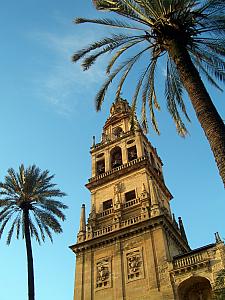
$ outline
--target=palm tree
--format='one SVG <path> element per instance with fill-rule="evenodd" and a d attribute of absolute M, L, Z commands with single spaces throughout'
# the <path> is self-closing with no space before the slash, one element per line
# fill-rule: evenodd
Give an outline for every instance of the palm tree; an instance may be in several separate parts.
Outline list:
<path fill-rule="evenodd" d="M 214 286 L 213 299 L 216 300 L 221 300 L 225 299 L 225 269 L 223 269 L 219 271 L 216 277 Z"/>
<path fill-rule="evenodd" d="M 116 13 L 121 17 L 114 19 L 105 18 L 101 19 L 76 18 L 75 23 L 93 23 L 123 29 L 121 33 L 111 35 L 93 43 L 75 53 L 72 58 L 74 62 L 83 59 L 82 66 L 85 71 L 94 63 L 99 56 L 109 53 L 113 53 L 111 58 L 106 68 L 107 79 L 96 96 L 96 109 L 100 110 L 103 101 L 108 88 L 117 75 L 121 75 L 115 97 L 119 97 L 123 84 L 135 65 L 142 59 L 144 69 L 141 73 L 134 94 L 132 104 L 133 111 L 135 110 L 138 97 L 141 96 L 142 101 L 142 126 L 147 132 L 147 124 L 146 109 L 150 111 L 150 118 L 154 129 L 159 133 L 157 122 L 155 116 L 155 109 L 160 109 L 155 86 L 155 74 L 160 61 L 166 64 L 165 91 L 165 97 L 168 110 L 175 122 L 178 133 L 183 137 L 187 132 L 181 113 L 189 120 L 183 99 L 183 93 L 184 89 L 188 94 L 197 117 L 211 146 L 221 177 L 225 187 L 225 126 L 212 101 L 204 85 L 200 74 L 215 87 L 222 90 L 218 82 L 225 83 L 225 0 L 207 0 L 203 1 L 193 0 L 93 0 L 97 9 Z M 121 56 L 130 53 L 130 57 L 121 61 Z"/>
<path fill-rule="evenodd" d="M 14 231 L 18 240 L 22 233 L 22 238 L 25 238 L 27 258 L 28 276 L 28 300 L 35 300 L 34 291 L 34 277 L 33 260 L 31 238 L 35 237 L 39 244 L 45 241 L 46 234 L 52 242 L 52 232 L 61 233 L 62 231 L 61 225 L 57 219 L 64 221 L 65 217 L 62 211 L 68 207 L 59 201 L 54 200 L 54 198 L 66 196 L 64 195 L 66 194 L 55 188 L 56 184 L 52 183 L 51 182 L 55 175 L 50 176 L 48 169 L 42 172 L 39 168 L 33 165 L 25 169 L 23 164 L 19 167 L 19 171 L 17 174 L 12 168 L 8 169 L 8 173 L 5 177 L 5 182 L 0 184 L 1 191 L 0 192 L 1 197 L 0 204 L 0 239 L 4 230 L 10 222 L 7 238 L 7 244 L 10 244 Z"/>

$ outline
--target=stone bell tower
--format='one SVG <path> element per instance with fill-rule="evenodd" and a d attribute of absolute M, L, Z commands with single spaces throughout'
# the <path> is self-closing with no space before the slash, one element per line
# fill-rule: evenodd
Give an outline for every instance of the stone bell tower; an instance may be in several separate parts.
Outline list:
<path fill-rule="evenodd" d="M 177 224 L 170 208 L 171 195 L 165 184 L 162 169 L 162 162 L 154 148 L 143 133 L 137 121 L 133 130 L 130 125 L 131 109 L 127 101 L 120 98 L 112 105 L 109 117 L 104 124 L 101 143 L 94 144 L 91 148 L 92 166 L 92 174 L 86 186 L 91 194 L 91 210 L 86 224 L 85 213 L 85 205 L 82 206 L 79 232 L 77 236 L 77 243 L 70 247 L 76 255 L 76 268 L 74 296 L 74 300 L 150 300 L 182 299 L 179 295 L 176 279 L 179 273 L 174 272 L 180 269 L 179 259 L 183 259 L 181 264 L 185 264 L 185 256 L 187 266 L 189 262 L 186 257 L 193 255 L 189 247 L 181 218 Z"/>

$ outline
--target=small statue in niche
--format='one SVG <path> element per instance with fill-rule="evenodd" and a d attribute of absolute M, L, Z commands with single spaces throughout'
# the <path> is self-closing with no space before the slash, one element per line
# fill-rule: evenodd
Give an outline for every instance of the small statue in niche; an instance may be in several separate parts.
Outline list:
<path fill-rule="evenodd" d="M 116 194 L 121 193 L 123 189 L 123 185 L 122 182 L 120 182 L 116 184 L 114 188 L 115 195 Z"/>
<path fill-rule="evenodd" d="M 120 222 L 121 217 L 121 213 L 117 213 L 119 212 L 115 213 L 114 214 L 114 218 L 113 219 L 114 223 L 116 223 Z"/>
<path fill-rule="evenodd" d="M 121 204 L 121 195 L 120 195 L 123 190 L 123 186 L 122 182 L 117 183 L 114 187 L 114 196 L 115 194 L 114 199 L 115 206 L 116 205 Z"/>

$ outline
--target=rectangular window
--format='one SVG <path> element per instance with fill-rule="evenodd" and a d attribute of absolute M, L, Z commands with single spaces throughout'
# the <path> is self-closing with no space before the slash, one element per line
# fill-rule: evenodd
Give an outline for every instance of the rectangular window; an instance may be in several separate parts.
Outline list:
<path fill-rule="evenodd" d="M 134 147 L 127 148 L 128 156 L 128 161 L 133 161 L 131 160 L 137 159 L 137 151 L 136 146 L 132 146 Z"/>
<path fill-rule="evenodd" d="M 113 207 L 112 203 L 112 199 L 108 200 L 103 202 L 103 210 L 105 210 L 109 209 Z"/>
<path fill-rule="evenodd" d="M 125 194 L 125 200 L 126 202 L 131 200 L 136 199 L 136 195 L 135 190 L 131 190 L 133 191 L 130 191 L 126 193 Z"/>
<path fill-rule="evenodd" d="M 97 171 L 97 175 L 103 174 L 105 171 L 105 163 L 104 159 L 102 160 L 97 161 L 96 167 Z"/>

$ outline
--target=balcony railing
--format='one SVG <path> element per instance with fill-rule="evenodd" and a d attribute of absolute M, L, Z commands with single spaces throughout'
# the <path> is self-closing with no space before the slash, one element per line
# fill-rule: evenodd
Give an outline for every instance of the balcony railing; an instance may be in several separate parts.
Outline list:
<path fill-rule="evenodd" d="M 136 216 L 132 218 L 130 218 L 121 222 L 121 227 L 125 227 L 139 222 L 142 220 L 141 217 L 141 215 L 137 216 Z"/>
<path fill-rule="evenodd" d="M 122 204 L 122 209 L 126 209 L 126 208 L 134 206 L 140 204 L 140 200 L 141 199 L 138 198 L 130 200 L 125 203 Z M 100 218 L 108 216 L 114 213 L 114 209 L 112 208 L 110 208 L 101 212 L 97 213 L 97 217 Z"/>
<path fill-rule="evenodd" d="M 202 252 L 194 254 L 191 255 L 175 259 L 173 263 L 174 269 L 178 269 L 183 268 L 190 266 L 199 264 L 208 260 L 209 259 L 207 253 L 208 252 Z"/>
<path fill-rule="evenodd" d="M 112 134 L 109 138 L 109 135 L 107 140 L 106 138 L 106 140 L 99 143 L 96 143 L 93 147 L 96 149 L 107 144 L 107 145 L 119 140 L 120 139 L 121 139 L 125 137 L 129 136 L 134 133 L 132 132 L 134 131 L 128 131 L 126 132 L 121 134 L 121 135 L 117 137 L 113 135 Z"/>
<path fill-rule="evenodd" d="M 123 204 L 122 205 L 123 210 L 124 209 L 135 205 L 140 203 L 140 199 L 138 198 L 130 200 Z"/>
<path fill-rule="evenodd" d="M 114 168 L 113 169 L 106 172 L 102 174 L 100 174 L 96 176 L 89 179 L 89 181 L 90 183 L 94 181 L 96 181 L 112 174 L 120 170 L 124 169 L 133 165 L 135 165 L 135 164 L 147 159 L 147 157 L 146 156 L 142 156 L 142 157 L 135 159 L 127 163 L 121 165 L 121 166 Z"/>
<path fill-rule="evenodd" d="M 98 212 L 98 217 L 102 217 L 112 214 L 114 212 L 113 208 L 111 208 L 106 210 L 105 210 L 99 213 Z"/>
<path fill-rule="evenodd" d="M 116 224 L 107 226 L 95 231 L 94 230 L 93 237 L 98 237 L 104 235 L 108 233 L 119 229 L 123 227 L 123 228 L 139 222 L 142 221 L 141 215 L 140 215 L 132 218 L 130 218 L 121 222 L 120 225 Z"/>
<path fill-rule="evenodd" d="M 113 227 L 111 224 L 110 226 L 104 227 L 100 229 L 95 231 L 93 235 L 95 236 L 93 237 L 97 237 L 108 233 L 112 231 L 113 231 Z"/>

